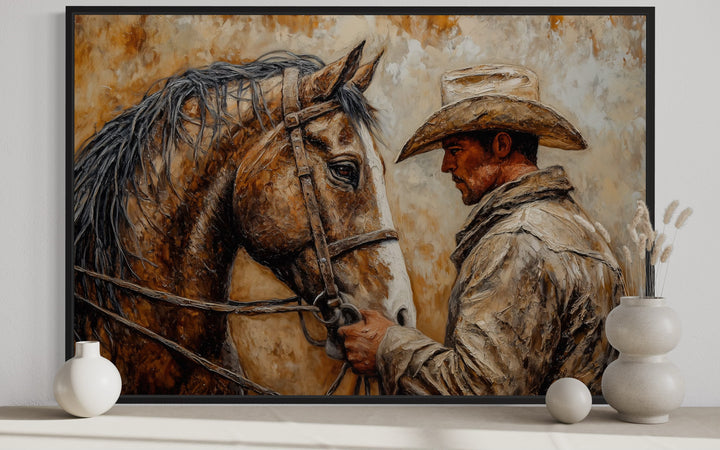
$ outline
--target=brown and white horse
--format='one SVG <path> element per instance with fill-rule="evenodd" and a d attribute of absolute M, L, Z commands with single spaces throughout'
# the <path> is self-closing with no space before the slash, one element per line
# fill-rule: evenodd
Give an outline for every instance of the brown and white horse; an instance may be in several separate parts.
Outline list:
<path fill-rule="evenodd" d="M 341 59 L 325 67 L 317 57 L 274 54 L 240 66 L 221 62 L 168 79 L 161 88 L 112 120 L 76 152 L 74 168 L 74 265 L 143 286 L 189 298 L 226 304 L 236 254 L 241 248 L 254 260 L 267 267 L 298 296 L 311 303 L 324 289 L 311 225 L 283 111 L 283 74 L 290 69 L 300 73 L 295 92 L 302 109 L 333 102 L 338 106 L 310 119 L 300 127 L 322 225 L 328 243 L 393 227 L 384 186 L 384 167 L 373 141 L 374 116 L 362 93 L 369 85 L 380 56 L 367 65 L 361 65 L 362 44 Z M 76 293 L 220 365 L 243 375 L 243 365 L 263 368 L 250 376 L 253 381 L 286 394 L 322 395 L 342 365 L 308 343 L 296 342 L 292 357 L 301 390 L 279 386 L 274 367 L 263 367 L 263 351 L 252 347 L 252 339 L 233 345 L 226 315 L 159 303 L 77 273 L 75 279 Z M 96 339 L 121 372 L 124 394 L 237 394 L 245 391 L 187 358 L 101 314 L 82 302 L 76 302 L 74 323 L 76 340 Z M 410 285 L 400 248 L 394 239 L 359 246 L 332 258 L 332 273 L 341 298 L 361 309 L 375 309 L 402 325 L 415 326 L 415 313 Z M 318 333 L 318 322 L 311 314 L 302 314 L 313 335 Z M 292 326 L 301 330 L 297 314 L 292 312 Z"/>

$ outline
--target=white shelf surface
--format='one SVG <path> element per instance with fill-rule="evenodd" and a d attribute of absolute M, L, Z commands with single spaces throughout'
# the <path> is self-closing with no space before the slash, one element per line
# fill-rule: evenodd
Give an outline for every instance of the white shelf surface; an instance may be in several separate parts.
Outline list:
<path fill-rule="evenodd" d="M 581 423 L 570 425 L 555 423 L 544 406 L 429 405 L 136 405 L 117 405 L 104 415 L 86 419 L 73 418 L 57 407 L 0 407 L 0 449 L 46 448 L 61 449 L 155 449 L 213 448 L 309 449 L 322 448 L 372 449 L 609 449 L 720 449 L 720 408 L 682 408 L 672 413 L 669 423 L 657 425 L 638 425 L 619 421 L 614 410 L 607 406 L 594 406 L 589 416 Z"/>

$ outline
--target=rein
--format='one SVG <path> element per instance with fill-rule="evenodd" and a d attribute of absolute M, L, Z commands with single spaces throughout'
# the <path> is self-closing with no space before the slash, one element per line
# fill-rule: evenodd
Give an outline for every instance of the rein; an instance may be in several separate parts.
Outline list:
<path fill-rule="evenodd" d="M 345 238 L 331 243 L 327 242 L 302 133 L 303 125 L 321 116 L 340 108 L 340 104 L 334 100 L 324 102 L 302 109 L 299 96 L 299 68 L 288 68 L 283 71 L 282 92 L 284 124 L 290 138 L 306 210 L 309 218 L 318 267 L 324 290 L 317 295 L 311 305 L 303 305 L 300 296 L 243 303 L 231 301 L 225 304 L 187 298 L 152 289 L 74 265 L 74 271 L 90 278 L 108 283 L 146 298 L 161 301 L 177 306 L 221 313 L 252 316 L 256 315 L 293 312 L 298 313 L 305 338 L 313 345 L 319 346 L 326 345 L 312 338 L 307 331 L 302 312 L 310 312 L 326 326 L 329 338 L 339 327 L 360 321 L 362 317 L 358 309 L 340 296 L 335 280 L 332 265 L 332 259 L 361 247 L 398 239 L 398 233 L 392 229 L 382 229 Z M 211 361 L 144 327 L 75 293 L 75 299 L 91 307 L 104 315 L 173 350 L 210 371 L 246 389 L 265 395 L 279 395 L 279 393 L 256 383 Z M 325 395 L 332 395 L 345 377 L 350 364 L 345 360 L 339 374 L 327 391 Z M 357 395 L 363 383 L 366 395 L 370 395 L 370 377 L 360 376 L 353 392 Z M 378 384 L 382 394 L 382 383 Z"/>

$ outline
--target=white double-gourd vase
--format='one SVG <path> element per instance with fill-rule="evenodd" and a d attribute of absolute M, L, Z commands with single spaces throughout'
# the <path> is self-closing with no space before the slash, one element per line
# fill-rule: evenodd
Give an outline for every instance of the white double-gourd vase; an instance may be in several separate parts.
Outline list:
<path fill-rule="evenodd" d="M 113 406 L 119 397 L 122 385 L 119 372 L 113 363 L 101 356 L 99 342 L 95 341 L 81 341 L 75 343 L 75 356 L 64 363 L 55 376 L 54 385 L 54 395 L 57 402 L 66 412 L 79 417 L 91 417 L 103 414 Z"/>
<path fill-rule="evenodd" d="M 665 357 L 679 342 L 681 330 L 679 317 L 676 312 L 667 306 L 664 298 L 634 297 L 622 297 L 619 305 L 611 311 L 606 320 L 605 330 L 609 343 L 620 352 L 618 359 L 611 363 L 604 372 L 602 380 L 602 390 L 604 398 L 619 414 L 620 419 L 628 422 L 649 424 L 666 423 L 669 419 L 669 413 L 681 405 L 684 395 L 684 383 L 680 370 Z"/>

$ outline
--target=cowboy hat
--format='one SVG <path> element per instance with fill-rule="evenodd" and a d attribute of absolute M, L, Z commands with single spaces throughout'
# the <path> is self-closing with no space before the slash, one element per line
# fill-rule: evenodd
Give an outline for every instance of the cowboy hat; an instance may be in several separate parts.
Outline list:
<path fill-rule="evenodd" d="M 535 73 L 524 67 L 509 65 L 483 65 L 445 73 L 441 79 L 442 99 L 443 107 L 429 118 L 414 134 L 407 142 L 397 158 L 396 163 L 409 157 L 441 147 L 440 141 L 453 134 L 480 130 L 508 130 L 528 133 L 538 136 L 540 145 L 567 150 L 581 150 L 586 148 L 587 144 L 577 129 L 556 111 L 539 101 L 539 83 Z"/>

